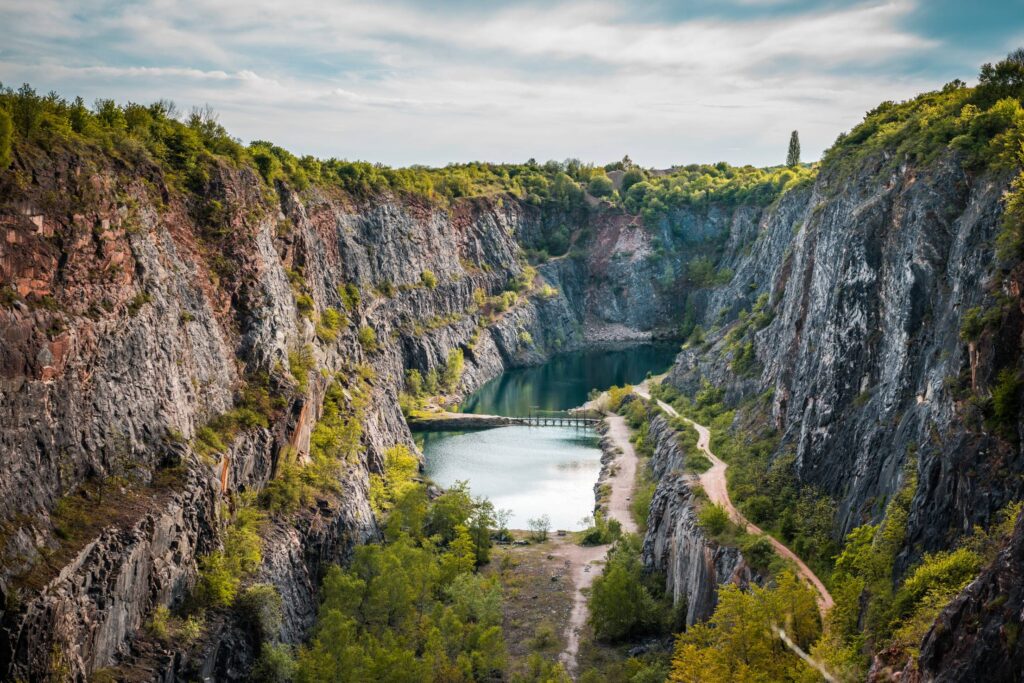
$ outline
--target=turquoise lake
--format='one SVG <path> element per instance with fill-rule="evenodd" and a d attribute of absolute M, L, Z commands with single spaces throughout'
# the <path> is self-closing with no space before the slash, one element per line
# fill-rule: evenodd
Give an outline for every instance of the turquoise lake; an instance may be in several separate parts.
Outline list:
<path fill-rule="evenodd" d="M 594 506 L 594 487 L 600 471 L 599 437 L 593 430 L 570 427 L 535 427 L 515 426 L 480 431 L 423 433 L 421 445 L 426 459 L 426 474 L 443 487 L 467 479 L 474 494 L 488 497 L 498 509 L 512 510 L 510 528 L 527 528 L 529 519 L 548 514 L 553 529 L 576 530 L 582 528 L 581 520 L 591 514 Z M 678 346 L 646 344 L 620 348 L 582 350 L 555 356 L 543 365 L 511 370 L 484 385 L 464 402 L 461 410 L 480 414 L 525 415 L 532 410 L 563 410 L 581 405 L 591 390 L 642 381 L 649 372 L 657 374 L 670 367 Z"/>

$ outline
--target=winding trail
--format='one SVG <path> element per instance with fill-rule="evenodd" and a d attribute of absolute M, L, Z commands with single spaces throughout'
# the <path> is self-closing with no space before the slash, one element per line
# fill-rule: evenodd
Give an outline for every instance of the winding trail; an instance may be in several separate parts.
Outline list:
<path fill-rule="evenodd" d="M 570 540 L 556 549 L 553 554 L 570 562 L 574 590 L 573 605 L 569 621 L 565 626 L 566 646 L 559 658 L 569 673 L 575 678 L 578 667 L 577 661 L 580 643 L 580 636 L 588 617 L 588 599 L 586 591 L 590 588 L 611 546 L 581 546 Z M 607 480 L 611 487 L 607 511 L 609 518 L 619 521 L 624 532 L 637 533 L 639 528 L 630 511 L 630 503 L 635 487 L 635 477 L 638 461 L 633 445 L 629 440 L 630 430 L 623 416 L 607 413 L 605 419 L 609 427 L 606 435 L 622 453 L 615 458 L 612 473 Z"/>
<path fill-rule="evenodd" d="M 817 576 L 792 550 L 748 520 L 733 504 L 728 494 L 726 472 L 728 465 L 714 454 L 710 448 L 710 432 L 708 428 L 688 418 L 683 417 L 698 433 L 697 446 L 712 463 L 712 467 L 699 476 L 699 481 L 711 501 L 723 507 L 734 522 L 745 528 L 748 533 L 765 536 L 771 544 L 777 555 L 792 562 L 797 568 L 799 575 L 813 587 L 817 594 L 817 605 L 823 619 L 828 610 L 834 605 L 833 598 L 823 583 Z M 667 414 L 673 417 L 681 417 L 674 408 L 661 400 L 656 400 L 657 405 Z M 643 385 L 634 388 L 635 393 L 646 400 L 651 400 L 651 396 Z"/>

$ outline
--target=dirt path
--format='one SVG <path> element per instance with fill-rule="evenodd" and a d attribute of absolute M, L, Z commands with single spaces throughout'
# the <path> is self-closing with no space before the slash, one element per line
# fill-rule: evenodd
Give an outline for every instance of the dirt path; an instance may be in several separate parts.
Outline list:
<path fill-rule="evenodd" d="M 581 632 L 586 624 L 588 613 L 588 601 L 586 592 L 592 584 L 611 546 L 581 546 L 571 542 L 560 546 L 553 554 L 563 558 L 570 563 L 574 588 L 573 607 L 566 629 L 566 649 L 560 654 L 560 660 L 572 676 L 576 675 Z M 619 521 L 624 532 L 637 533 L 638 527 L 631 514 L 630 503 L 634 491 L 637 459 L 633 444 L 629 442 L 630 431 L 623 416 L 610 414 L 605 417 L 609 426 L 607 435 L 622 452 L 614 460 L 614 474 L 607 480 L 611 487 L 608 509 L 609 518 Z"/>
<path fill-rule="evenodd" d="M 811 569 L 789 548 L 748 520 L 742 514 L 733 504 L 728 494 L 726 474 L 727 464 L 716 456 L 710 449 L 710 430 L 688 418 L 682 418 L 694 427 L 698 434 L 697 446 L 712 463 L 712 467 L 699 476 L 700 483 L 711 501 L 722 506 L 726 510 L 733 521 L 746 529 L 748 533 L 765 536 L 770 542 L 778 555 L 794 563 L 800 575 L 816 590 L 818 608 L 823 618 L 828 610 L 834 605 L 833 599 L 826 587 Z M 677 411 L 665 402 L 658 400 L 657 405 L 670 416 L 679 417 Z M 634 388 L 636 394 L 647 400 L 652 399 L 644 386 Z"/>

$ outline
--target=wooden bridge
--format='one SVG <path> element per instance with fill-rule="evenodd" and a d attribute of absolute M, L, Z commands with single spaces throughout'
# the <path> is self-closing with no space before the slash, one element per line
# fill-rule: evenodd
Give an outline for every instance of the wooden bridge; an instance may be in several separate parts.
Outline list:
<path fill-rule="evenodd" d="M 551 411 L 531 410 L 527 416 L 521 416 L 513 418 L 518 422 L 529 426 L 557 426 L 590 427 L 596 426 L 600 421 L 602 417 L 598 411 Z"/>
<path fill-rule="evenodd" d="M 414 431 L 446 431 L 479 430 L 516 425 L 536 427 L 555 426 L 567 426 L 579 428 L 594 427 L 602 420 L 601 412 L 580 410 L 566 411 L 544 411 L 533 409 L 525 416 L 504 416 L 446 412 L 427 413 L 408 418 L 409 427 Z"/>

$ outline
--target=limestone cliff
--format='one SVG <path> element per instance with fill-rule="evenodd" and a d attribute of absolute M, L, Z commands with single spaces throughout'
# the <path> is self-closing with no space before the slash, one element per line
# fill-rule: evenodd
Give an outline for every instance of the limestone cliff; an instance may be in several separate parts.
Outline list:
<path fill-rule="evenodd" d="M 584 332 L 645 337 L 661 322 L 673 301 L 653 293 L 642 269 L 616 290 L 617 310 L 604 308 L 604 260 L 642 259 L 647 232 L 623 219 L 596 226 L 592 239 L 611 245 L 595 259 L 582 243 L 574 254 L 539 265 L 539 279 L 557 294 L 523 292 L 507 311 L 484 317 L 477 298 L 501 294 L 524 269 L 523 245 L 553 220 L 543 209 L 509 195 L 441 203 L 398 193 L 359 197 L 318 185 L 297 192 L 281 180 L 269 187 L 252 168 L 217 162 L 201 186 L 186 190 L 160 166 L 70 145 L 47 150 L 24 144 L 10 170 L 0 173 L 0 271 L 5 297 L 0 313 L 0 523 L 0 587 L 3 603 L 0 669 L 4 676 L 35 677 L 55 665 L 77 678 L 115 664 L 143 678 L 215 672 L 222 679 L 245 676 L 246 639 L 228 617 L 214 618 L 189 657 L 163 649 L 139 634 L 155 607 L 185 602 L 196 578 L 198 558 L 218 547 L 234 492 L 259 492 L 274 475 L 283 453 L 305 454 L 331 378 L 369 370 L 371 378 L 359 459 L 345 468 L 336 494 L 323 494 L 310 508 L 271 519 L 256 580 L 275 585 L 287 606 L 281 638 L 298 643 L 313 621 L 319 577 L 327 563 L 344 560 L 355 544 L 375 537 L 378 529 L 367 499 L 368 474 L 379 470 L 383 450 L 397 443 L 412 444 L 397 398 L 406 369 L 439 369 L 452 349 L 463 348 L 467 362 L 460 389 L 468 391 L 512 365 L 531 363 L 584 342 Z M 254 385 L 271 397 L 266 423 L 243 426 L 213 463 L 191 448 L 204 427 L 232 409 Z M 318 325 L 329 308 L 344 315 L 334 335 Z M 306 355 L 310 368 L 304 382 L 290 370 L 295 356 Z M 568 217 L 575 233 L 590 219 L 586 212 Z M 342 300 L 345 285 L 356 286 L 359 303 Z M 423 272 L 434 273 L 436 285 L 424 285 Z M 370 328 L 376 344 L 358 338 Z"/>

